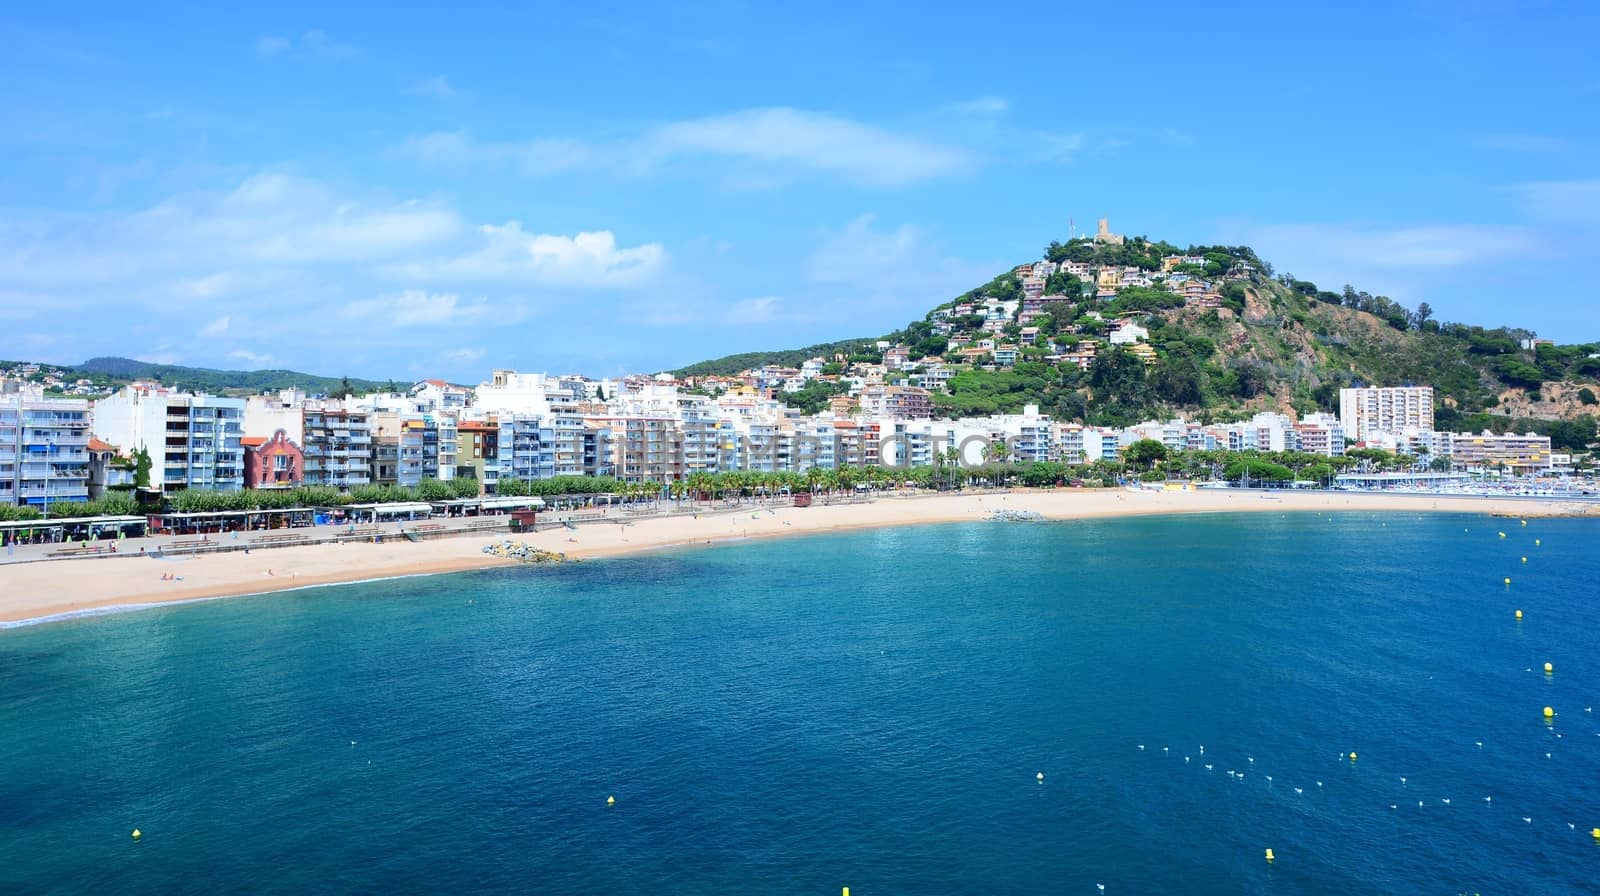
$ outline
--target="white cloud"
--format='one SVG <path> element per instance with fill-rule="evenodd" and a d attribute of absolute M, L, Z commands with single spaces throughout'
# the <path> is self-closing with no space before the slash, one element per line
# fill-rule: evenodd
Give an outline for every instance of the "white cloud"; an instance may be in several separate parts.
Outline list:
<path fill-rule="evenodd" d="M 438 99 L 452 99 L 458 96 L 459 92 L 445 76 L 434 76 L 417 82 L 410 87 L 408 92 L 414 95 Z"/>
<path fill-rule="evenodd" d="M 307 52 L 314 55 L 327 58 L 344 58 L 358 55 L 362 52 L 360 48 L 353 45 L 334 41 L 324 31 L 314 29 L 304 33 L 300 40 L 301 47 Z"/>
<path fill-rule="evenodd" d="M 921 249 L 921 233 L 914 227 L 906 224 L 888 232 L 873 229 L 874 215 L 863 215 L 851 221 L 841 230 L 827 238 L 813 253 L 808 262 L 808 276 L 812 281 L 822 283 L 858 283 L 883 278 L 886 271 L 906 266 Z"/>
<path fill-rule="evenodd" d="M 969 152 L 848 119 L 800 109 L 777 107 L 752 109 L 666 124 L 610 144 L 551 137 L 518 142 L 477 141 L 466 131 L 415 134 L 395 149 L 397 154 L 435 165 L 493 164 L 515 167 L 528 176 L 541 176 L 583 169 L 611 169 L 635 175 L 653 173 L 682 160 L 721 160 L 727 164 L 716 168 L 716 175 L 737 185 L 771 186 L 803 173 L 832 175 L 860 185 L 893 187 L 959 174 L 976 167 L 977 159 Z"/>
<path fill-rule="evenodd" d="M 1494 270 L 1494 266 L 1509 259 L 1532 258 L 1545 251 L 1538 234 L 1525 228 L 1466 225 L 1435 225 L 1386 228 L 1316 223 L 1281 225 L 1230 224 L 1218 230 L 1216 242 L 1249 245 L 1274 264 L 1277 271 L 1315 282 L 1323 289 L 1337 290 L 1345 283 L 1376 294 L 1386 294 L 1403 302 L 1433 297 L 1438 290 L 1455 288 L 1469 272 Z"/>
<path fill-rule="evenodd" d="M 269 354 L 260 354 L 241 349 L 232 351 L 227 355 L 231 359 L 238 360 L 261 367 L 275 363 L 275 358 Z"/>
<path fill-rule="evenodd" d="M 660 160 L 681 156 L 717 156 L 759 163 L 770 163 L 838 175 L 857 183 L 879 186 L 897 186 L 968 171 L 976 162 L 967 152 L 822 113 L 783 107 L 753 109 L 670 124 L 651 132 L 643 142 L 646 155 Z"/>
<path fill-rule="evenodd" d="M 744 325 L 770 323 L 777 319 L 781 301 L 779 297 L 767 296 L 744 300 L 736 303 L 730 308 L 726 316 L 727 322 L 731 324 Z"/>
<path fill-rule="evenodd" d="M 1478 148 L 1509 152 L 1540 154 L 1550 154 L 1566 152 L 1577 148 L 1577 144 L 1569 139 L 1542 135 L 1511 133 L 1496 133 L 1479 135 L 1469 138 L 1468 143 Z"/>
<path fill-rule="evenodd" d="M 213 338 L 221 336 L 229 330 L 231 323 L 231 315 L 224 315 L 212 321 L 199 331 L 199 336 L 207 338 Z"/>
<path fill-rule="evenodd" d="M 182 280 L 175 287 L 180 294 L 188 298 L 199 299 L 214 298 L 225 293 L 234 285 L 235 277 L 228 273 L 217 273 L 200 277 Z"/>
<path fill-rule="evenodd" d="M 487 352 L 482 348 L 459 348 L 452 350 L 446 351 L 441 355 L 447 360 L 463 363 L 475 362 L 483 358 Z"/>
<path fill-rule="evenodd" d="M 347 58 L 361 55 L 363 51 L 355 45 L 335 41 L 322 30 L 314 29 L 306 32 L 297 39 L 290 39 L 275 35 L 265 35 L 257 39 L 255 46 L 256 55 L 263 58 L 290 57 Z"/>
<path fill-rule="evenodd" d="M 1279 270 L 1298 270 L 1306 266 L 1346 265 L 1352 267 L 1406 271 L 1453 268 L 1492 261 L 1533 252 L 1539 244 L 1532 233 L 1521 228 L 1460 225 L 1421 226 L 1384 229 L 1371 229 L 1323 224 L 1302 224 L 1259 228 L 1245 234 L 1245 241 L 1265 258 L 1280 259 Z"/>
<path fill-rule="evenodd" d="M 246 177 L 228 192 L 181 194 L 139 211 L 98 215 L 33 216 L 0 221 L 0 245 L 12 250 L 0 255 L 0 275 L 17 282 L 62 283 L 122 281 L 169 271 L 177 278 L 168 298 L 210 299 L 234 286 L 235 273 L 192 275 L 194 265 L 275 270 L 287 265 L 346 264 L 378 260 L 439 245 L 467 232 L 456 211 L 434 202 L 348 197 L 315 181 L 273 171 Z"/>
<path fill-rule="evenodd" d="M 344 317 L 403 327 L 453 325 L 457 326 L 475 323 L 482 319 L 489 310 L 487 304 L 482 300 L 466 303 L 455 293 L 432 293 L 418 289 L 407 289 L 400 293 L 348 303 L 341 309 Z"/>
<path fill-rule="evenodd" d="M 579 141 L 556 138 L 544 138 L 521 142 L 478 142 L 465 130 L 414 135 L 394 150 L 396 154 L 430 164 L 449 167 L 504 166 L 513 167 L 525 176 L 540 177 L 582 169 L 597 164 L 601 157 L 600 151 Z"/>
<path fill-rule="evenodd" d="M 953 104 L 947 108 L 952 113 L 966 115 L 997 115 L 1008 111 L 1010 107 L 1010 101 L 1000 96 L 986 95 Z"/>
<path fill-rule="evenodd" d="M 1580 179 L 1575 180 L 1530 182 L 1519 185 L 1513 189 L 1525 212 L 1532 217 L 1568 223 L 1600 223 L 1600 179 Z"/>
<path fill-rule="evenodd" d="M 20 292 L 0 290 L 0 320 L 9 320 L 32 319 L 45 313 L 68 307 L 70 303 L 64 302 L 43 292 Z"/>
<path fill-rule="evenodd" d="M 272 57 L 285 52 L 291 48 L 291 41 L 275 36 L 263 36 L 257 40 L 255 47 L 257 55 L 263 57 Z"/>
<path fill-rule="evenodd" d="M 452 258 L 401 265 L 398 273 L 407 277 L 472 281 L 491 280 L 555 284 L 579 287 L 612 287 L 640 285 L 663 268 L 667 255 L 661 244 L 649 243 L 630 248 L 619 248 L 611 231 L 583 232 L 573 236 L 526 233 L 515 219 L 503 225 L 485 225 L 479 228 L 482 248 Z"/>
<path fill-rule="evenodd" d="M 1071 161 L 1084 149 L 1087 139 L 1084 134 L 1070 133 L 1039 133 L 1032 136 L 1027 144 L 1030 161 L 1047 162 L 1064 162 Z"/>
<path fill-rule="evenodd" d="M 827 302 L 807 302 L 807 313 L 819 319 L 826 314 L 886 326 L 902 326 L 908 314 L 917 315 L 989 279 L 1005 265 L 1001 262 L 975 262 L 946 254 L 919 228 L 908 223 L 889 229 L 878 229 L 874 215 L 862 215 L 824 237 L 806 261 L 806 277 L 814 283 L 837 288 L 840 296 Z"/>

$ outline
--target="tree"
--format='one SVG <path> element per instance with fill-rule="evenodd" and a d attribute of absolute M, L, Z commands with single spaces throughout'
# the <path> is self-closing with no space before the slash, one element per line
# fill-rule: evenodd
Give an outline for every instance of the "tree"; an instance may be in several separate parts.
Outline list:
<path fill-rule="evenodd" d="M 1588 406 L 1595 405 L 1600 402 L 1593 390 L 1587 387 L 1583 387 L 1578 392 L 1578 399 L 1581 404 Z"/>
<path fill-rule="evenodd" d="M 1174 405 L 1193 406 L 1203 404 L 1203 382 L 1200 367 L 1193 358 L 1185 356 L 1170 356 L 1157 365 L 1149 376 L 1149 384 L 1157 397 Z"/>
<path fill-rule="evenodd" d="M 354 394 L 354 390 L 348 376 L 343 376 L 338 387 L 331 397 L 342 399 L 348 398 Z"/>
<path fill-rule="evenodd" d="M 1166 460 L 1168 454 L 1166 446 L 1157 440 L 1149 439 L 1142 439 L 1134 442 L 1125 449 L 1123 455 L 1125 460 L 1136 467 L 1141 467 L 1150 471 L 1158 461 Z"/>
<path fill-rule="evenodd" d="M 1050 276 L 1047 280 L 1044 290 L 1045 294 L 1070 296 L 1075 299 L 1081 295 L 1083 286 L 1079 278 L 1064 270 L 1060 270 Z"/>
<path fill-rule="evenodd" d="M 151 474 L 153 463 L 147 450 L 142 447 L 133 454 L 134 464 L 134 484 L 136 489 L 151 489 Z"/>

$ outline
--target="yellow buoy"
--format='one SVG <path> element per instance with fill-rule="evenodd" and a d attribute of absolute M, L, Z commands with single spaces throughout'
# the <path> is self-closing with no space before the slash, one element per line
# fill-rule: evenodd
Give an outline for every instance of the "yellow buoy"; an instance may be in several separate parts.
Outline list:
<path fill-rule="evenodd" d="M 608 796 L 607 801 L 607 805 L 610 806 L 615 804 L 615 796 Z"/>
<path fill-rule="evenodd" d="M 1527 521 L 1528 520 L 1524 519 L 1520 521 L 1522 526 L 1526 526 L 1527 525 Z"/>
<path fill-rule="evenodd" d="M 842 887 L 842 896 L 850 896 L 850 890 L 848 886 Z"/>
<path fill-rule="evenodd" d="M 1270 863 L 1274 861 L 1275 859 L 1274 853 L 1272 849 L 1269 848 L 1265 850 L 1265 860 Z"/>
<path fill-rule="evenodd" d="M 1549 719 L 1555 715 L 1554 711 L 1552 707 L 1546 706 L 1543 710 L 1543 714 L 1544 718 Z"/>
<path fill-rule="evenodd" d="M 1511 580 L 1508 576 L 1504 580 L 1504 584 L 1508 586 L 1511 584 Z"/>
<path fill-rule="evenodd" d="M 1592 829 L 1592 835 L 1595 839 L 1600 840 L 1600 827 Z"/>
<path fill-rule="evenodd" d="M 1353 751 L 1349 753 L 1349 760 L 1353 761 L 1357 760 L 1357 753 Z"/>
<path fill-rule="evenodd" d="M 1523 617 L 1523 612 L 1519 609 L 1515 611 L 1515 618 L 1520 621 Z"/>
<path fill-rule="evenodd" d="M 136 828 L 131 831 L 131 838 L 134 840 L 139 840 L 142 836 L 142 832 Z"/>
<path fill-rule="evenodd" d="M 1536 546 L 1542 545 L 1542 541 L 1540 539 L 1536 539 L 1535 542 Z"/>
<path fill-rule="evenodd" d="M 1505 538 L 1507 534 L 1502 531 L 1497 533 L 1500 538 Z"/>
<path fill-rule="evenodd" d="M 1038 772 L 1036 775 L 1036 780 L 1042 783 L 1045 777 L 1044 772 Z"/>
<path fill-rule="evenodd" d="M 1521 557 L 1521 562 L 1525 564 L 1528 562 L 1526 556 L 1522 556 L 1524 557 Z"/>
<path fill-rule="evenodd" d="M 1544 671 L 1547 673 L 1553 673 L 1553 664 L 1547 661 L 1544 665 Z"/>

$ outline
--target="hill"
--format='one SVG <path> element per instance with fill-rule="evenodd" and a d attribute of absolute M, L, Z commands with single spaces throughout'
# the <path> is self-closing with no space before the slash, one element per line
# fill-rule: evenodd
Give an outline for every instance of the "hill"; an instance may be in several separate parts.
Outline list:
<path fill-rule="evenodd" d="M 72 391 L 79 394 L 101 394 L 113 391 L 135 380 L 154 381 L 173 388 L 227 395 L 247 395 L 296 387 L 310 394 L 335 394 L 347 389 L 357 394 L 396 388 L 395 382 L 322 376 L 281 369 L 242 371 L 155 364 L 121 357 L 97 357 L 73 366 L 41 364 L 33 365 L 0 361 L 0 369 L 15 369 L 27 366 L 37 368 L 28 378 L 39 382 L 60 381 L 57 391 Z M 88 386 L 69 386 L 79 380 L 89 380 Z"/>
<path fill-rule="evenodd" d="M 714 376 L 731 376 L 744 370 L 770 365 L 785 367 L 796 367 L 807 359 L 814 357 L 831 357 L 837 354 L 851 355 L 861 350 L 874 351 L 873 344 L 878 337 L 841 340 L 798 349 L 746 352 L 700 362 L 672 371 L 675 375 L 685 377 Z"/>
<path fill-rule="evenodd" d="M 1120 242 L 1082 238 L 1049 244 L 1041 260 L 1019 265 L 881 338 L 907 352 L 904 365 L 884 369 L 885 381 L 926 386 L 941 417 L 1013 412 L 1032 402 L 1058 418 L 1115 426 L 1178 413 L 1197 419 L 1238 419 L 1261 410 L 1337 412 L 1338 389 L 1355 385 L 1432 385 L 1435 389 L 1439 429 L 1527 428 L 1554 434 L 1559 444 L 1579 446 L 1594 439 L 1600 358 L 1600 343 L 1555 346 L 1528 330 L 1439 322 L 1426 302 L 1413 309 L 1347 285 L 1335 292 L 1289 274 L 1278 275 L 1248 247 L 1175 245 L 1131 236 Z M 883 357 L 871 339 L 860 339 L 788 351 L 737 355 L 683 368 L 681 374 L 733 374 L 732 367 L 794 366 L 816 356 L 846 365 L 846 375 L 868 373 Z M 816 408 L 814 381 L 792 403 Z"/>

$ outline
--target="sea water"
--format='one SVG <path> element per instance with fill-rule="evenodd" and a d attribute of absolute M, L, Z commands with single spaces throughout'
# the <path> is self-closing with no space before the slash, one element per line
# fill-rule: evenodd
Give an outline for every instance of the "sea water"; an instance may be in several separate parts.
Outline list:
<path fill-rule="evenodd" d="M 0 893 L 814 893 L 1099 893 L 1578 893 L 1600 888 L 1600 717 L 1600 522 L 1265 513 L 1077 522 L 942 525 L 750 542 L 558 566 L 525 567 L 299 591 L 0 630 Z"/>

